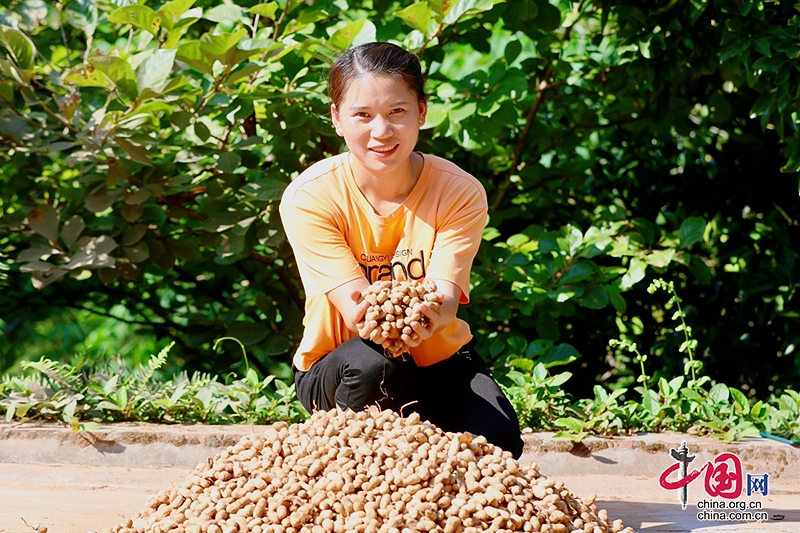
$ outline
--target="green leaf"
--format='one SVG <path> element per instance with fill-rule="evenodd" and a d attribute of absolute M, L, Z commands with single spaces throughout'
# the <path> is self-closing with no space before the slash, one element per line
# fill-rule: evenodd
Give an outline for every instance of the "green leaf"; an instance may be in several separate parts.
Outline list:
<path fill-rule="evenodd" d="M 209 139 L 211 134 L 209 129 L 203 122 L 199 121 L 193 125 L 193 130 L 195 134 L 200 140 L 204 142 Z"/>
<path fill-rule="evenodd" d="M 106 396 L 110 396 L 116 389 L 118 384 L 119 379 L 119 375 L 113 375 L 107 380 L 103 386 L 103 391 Z"/>
<path fill-rule="evenodd" d="M 104 187 L 103 187 L 86 196 L 84 205 L 88 211 L 95 213 L 102 212 L 113 204 L 119 196 L 123 195 L 123 191 L 110 191 Z"/>
<path fill-rule="evenodd" d="M 266 340 L 262 342 L 259 346 L 264 353 L 271 356 L 284 354 L 291 350 L 293 346 L 292 342 L 287 337 L 272 332 Z"/>
<path fill-rule="evenodd" d="M 9 57 L 20 69 L 27 70 L 33 68 L 36 55 L 36 48 L 32 40 L 20 31 L 11 27 L 0 25 L 0 44 L 6 51 Z"/>
<path fill-rule="evenodd" d="M 191 7 L 194 4 L 196 0 L 173 0 L 161 6 L 157 12 L 161 19 L 161 23 L 166 29 L 171 29 Z"/>
<path fill-rule="evenodd" d="M 159 94 L 166 88 L 174 63 L 177 51 L 174 49 L 158 49 L 141 63 L 136 70 L 136 75 L 139 91 L 142 93 L 148 89 L 154 93 Z"/>
<path fill-rule="evenodd" d="M 280 199 L 286 187 L 285 182 L 270 178 L 263 178 L 247 184 L 241 188 L 241 192 L 255 197 L 262 201 L 274 201 Z"/>
<path fill-rule="evenodd" d="M 88 36 L 93 36 L 98 23 L 98 10 L 95 0 L 72 0 L 66 7 L 64 14 L 68 23 L 74 27 L 82 31 Z"/>
<path fill-rule="evenodd" d="M 127 387 L 123 385 L 118 388 L 116 392 L 116 402 L 120 407 L 125 408 L 128 404 L 128 398 Z"/>
<path fill-rule="evenodd" d="M 627 290 L 644 278 L 647 265 L 647 263 L 635 257 L 631 259 L 631 261 L 628 270 L 622 278 L 620 285 L 620 289 Z"/>
<path fill-rule="evenodd" d="M 750 405 L 748 401 L 746 396 L 739 390 L 733 387 L 728 387 L 730 393 L 733 398 L 738 412 L 745 416 L 749 414 L 750 409 Z"/>
<path fill-rule="evenodd" d="M 59 221 L 58 214 L 52 206 L 48 205 L 45 205 L 35 208 L 32 213 L 28 216 L 29 226 L 36 232 L 53 241 L 58 241 L 58 231 Z"/>
<path fill-rule="evenodd" d="M 124 255 L 133 263 L 140 263 L 145 261 L 150 258 L 149 250 L 144 242 L 140 242 L 134 245 L 122 248 Z"/>
<path fill-rule="evenodd" d="M 557 242 L 560 250 L 566 252 L 568 256 L 573 256 L 577 254 L 583 242 L 583 233 L 577 228 L 571 225 L 567 225 L 560 230 L 558 235 Z"/>
<path fill-rule="evenodd" d="M 444 23 L 448 25 L 456 24 L 463 16 L 488 11 L 494 7 L 494 0 L 458 0 L 446 14 L 444 18 Z"/>
<path fill-rule="evenodd" d="M 134 161 L 148 166 L 152 166 L 152 158 L 149 152 L 142 146 L 120 137 L 116 137 L 115 139 L 119 147 L 123 149 L 130 157 Z"/>
<path fill-rule="evenodd" d="M 8 82 L 4 81 L 0 81 L 0 96 L 4 97 L 7 100 L 11 101 L 14 97 L 14 86 L 13 82 L 9 81 Z"/>
<path fill-rule="evenodd" d="M 675 255 L 676 249 L 669 249 L 656 251 L 646 256 L 645 259 L 646 263 L 655 267 L 659 268 L 663 268 L 669 265 Z"/>
<path fill-rule="evenodd" d="M 653 394 L 653 391 L 647 390 L 648 394 L 644 396 L 642 400 L 642 404 L 649 413 L 654 416 L 658 415 L 662 407 L 657 398 L 655 398 L 650 394 Z"/>
<path fill-rule="evenodd" d="M 681 389 L 681 392 L 684 397 L 702 404 L 706 402 L 707 398 L 702 395 L 696 390 L 691 388 L 686 387 Z"/>
<path fill-rule="evenodd" d="M 241 156 L 235 153 L 231 152 L 225 152 L 220 154 L 218 160 L 217 167 L 221 172 L 228 173 L 232 173 L 238 168 L 241 163 Z"/>
<path fill-rule="evenodd" d="M 743 38 L 737 38 L 722 48 L 720 56 L 720 63 L 724 62 L 729 59 L 737 57 L 750 48 L 751 42 Z"/>
<path fill-rule="evenodd" d="M 25 71 L 20 70 L 7 59 L 0 59 L 0 74 L 11 79 L 18 84 L 23 85 L 27 85 L 29 81 L 29 77 L 25 75 Z M 4 78 L 0 77 L 0 81 Z"/>
<path fill-rule="evenodd" d="M 754 48 L 765 57 L 771 58 L 772 56 L 769 40 L 766 38 L 758 38 L 753 41 Z"/>
<path fill-rule="evenodd" d="M 80 87 L 95 87 L 112 88 L 114 83 L 97 68 L 89 68 L 84 64 L 73 69 L 66 75 L 65 80 L 68 83 Z"/>
<path fill-rule="evenodd" d="M 352 43 L 364 26 L 366 19 L 362 18 L 343 27 L 335 31 L 328 42 L 335 48 L 343 50 L 349 48 Z"/>
<path fill-rule="evenodd" d="M 711 388 L 709 392 L 709 396 L 712 401 L 717 404 L 724 404 L 728 402 L 730 395 L 729 389 L 726 385 L 722 383 L 718 383 Z"/>
<path fill-rule="evenodd" d="M 441 22 L 454 6 L 459 3 L 459 0 L 428 0 L 428 4 L 436 16 L 437 21 Z"/>
<path fill-rule="evenodd" d="M 576 433 L 582 432 L 583 428 L 583 424 L 579 419 L 571 418 L 559 418 L 554 421 L 554 425 L 568 429 Z"/>
<path fill-rule="evenodd" d="M 560 284 L 576 283 L 577 282 L 582 281 L 590 277 L 594 273 L 593 263 L 586 261 L 580 261 L 573 264 L 562 277 L 558 280 Z"/>
<path fill-rule="evenodd" d="M 556 375 L 549 379 L 547 384 L 551 387 L 561 387 L 565 383 L 572 377 L 572 373 L 568 372 L 563 372 Z"/>
<path fill-rule="evenodd" d="M 143 5 L 135 4 L 119 8 L 108 16 L 110 22 L 123 25 L 131 25 L 151 33 L 153 36 L 157 36 L 161 23 L 161 18 L 155 11 L 148 7 Z"/>
<path fill-rule="evenodd" d="M 176 58 L 209 75 L 213 76 L 213 67 L 214 59 L 210 58 L 203 52 L 202 42 L 196 41 L 186 41 L 178 46 L 177 51 Z"/>
<path fill-rule="evenodd" d="M 125 60 L 121 58 L 112 56 L 95 56 L 88 59 L 89 63 L 96 69 L 101 72 L 115 85 L 122 96 L 128 99 L 133 100 L 138 97 L 139 91 L 136 76 L 130 64 Z"/>
<path fill-rule="evenodd" d="M 71 217 L 70 219 L 65 222 L 60 233 L 61 238 L 68 249 L 71 249 L 86 226 L 85 221 L 77 214 Z"/>
<path fill-rule="evenodd" d="M 541 363 L 547 368 L 571 363 L 581 357 L 581 355 L 571 344 L 563 343 L 553 347 L 547 351 L 545 355 L 537 359 L 537 362 Z"/>
<path fill-rule="evenodd" d="M 543 32 L 552 32 L 558 29 L 561 25 L 561 12 L 558 7 L 551 4 L 546 0 L 538 0 L 537 2 L 538 12 L 534 22 Z"/>
<path fill-rule="evenodd" d="M 426 34 L 432 17 L 432 14 L 427 2 L 417 2 L 401 10 L 394 13 L 395 16 L 401 19 L 412 28 Z"/>
<path fill-rule="evenodd" d="M 142 224 L 138 224 L 129 228 L 123 233 L 122 238 L 120 242 L 122 246 L 131 246 L 141 241 L 146 234 L 148 229 L 146 225 Z"/>
<path fill-rule="evenodd" d="M 601 287 L 590 287 L 584 294 L 579 301 L 582 306 L 591 309 L 601 309 L 607 306 L 609 302 L 609 297 L 605 290 Z"/>
<path fill-rule="evenodd" d="M 249 13 L 252 14 L 267 18 L 271 20 L 275 20 L 275 14 L 279 6 L 277 2 L 268 2 L 254 6 L 249 9 Z"/>
<path fill-rule="evenodd" d="M 225 212 L 214 212 L 208 217 L 203 225 L 203 230 L 214 233 L 223 232 L 235 226 L 238 221 L 237 217 L 231 213 Z"/>
<path fill-rule="evenodd" d="M 169 116 L 169 120 L 171 124 L 172 124 L 181 130 L 186 130 L 191 124 L 191 120 L 192 114 L 188 112 L 184 111 L 178 111 L 180 112 L 173 113 Z"/>
<path fill-rule="evenodd" d="M 504 53 L 504 58 L 507 64 L 510 65 L 515 61 L 522 51 L 522 46 L 521 41 L 517 39 L 512 39 L 506 46 Z"/>
<path fill-rule="evenodd" d="M 523 358 L 515 358 L 507 361 L 506 365 L 513 368 L 518 368 L 529 372 L 533 369 L 534 363 L 532 360 Z"/>
<path fill-rule="evenodd" d="M 241 321 L 235 321 L 227 328 L 227 335 L 235 338 L 245 345 L 251 345 L 256 344 L 265 339 L 271 333 L 271 329 L 265 325 L 253 322 Z"/>
<path fill-rule="evenodd" d="M 706 222 L 701 217 L 689 217 L 682 222 L 679 231 L 680 248 L 686 248 L 699 241 L 703 238 L 706 226 Z"/>
<path fill-rule="evenodd" d="M 228 51 L 234 49 L 239 42 L 247 36 L 247 30 L 242 29 L 234 33 L 222 33 L 217 35 L 213 35 L 208 33 L 202 35 L 200 41 L 200 45 L 202 52 L 212 59 L 223 61 Z"/>
<path fill-rule="evenodd" d="M 616 311 L 620 314 L 624 314 L 627 308 L 627 303 L 623 296 L 616 290 L 608 287 L 604 287 L 607 293 L 610 302 Z"/>
<path fill-rule="evenodd" d="M 221 4 L 205 12 L 203 18 L 217 23 L 224 22 L 236 22 L 244 17 L 242 8 L 236 5 Z"/>
<path fill-rule="evenodd" d="M 572 433 L 568 431 L 558 431 L 553 434 L 553 438 L 556 439 L 563 438 L 567 438 L 574 442 L 581 442 L 588 434 L 587 432 L 583 431 L 576 433 Z"/>

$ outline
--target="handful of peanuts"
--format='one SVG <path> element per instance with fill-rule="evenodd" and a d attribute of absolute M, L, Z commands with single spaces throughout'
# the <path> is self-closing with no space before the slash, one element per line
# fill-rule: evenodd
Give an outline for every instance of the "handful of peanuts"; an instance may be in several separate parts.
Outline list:
<path fill-rule="evenodd" d="M 110 529 L 114 533 L 483 533 L 539 532 L 544 533 L 633 533 L 618 520 L 612 522 L 605 511 L 596 507 L 593 496 L 582 500 L 571 493 L 562 483 L 542 476 L 535 464 L 520 464 L 511 454 L 469 433 L 445 432 L 413 413 L 406 417 L 374 406 L 357 413 L 350 410 L 317 411 L 303 424 L 275 423 L 259 434 L 243 437 L 240 442 L 202 463 L 185 478 L 154 496 L 140 513 Z"/>
<path fill-rule="evenodd" d="M 435 312 L 439 312 L 441 300 L 436 293 L 437 289 L 434 281 L 426 279 L 422 282 L 414 280 L 405 281 L 391 280 L 375 282 L 362 292 L 362 297 L 370 303 L 365 313 L 364 320 L 357 325 L 360 329 L 368 322 L 374 320 L 378 322 L 378 326 L 371 332 L 370 340 L 383 346 L 387 357 L 399 357 L 409 351 L 409 347 L 400 336 L 404 334 L 417 341 L 419 337 L 410 325 L 414 322 L 418 322 L 425 327 L 430 321 L 421 311 L 420 307 L 424 302 Z"/>

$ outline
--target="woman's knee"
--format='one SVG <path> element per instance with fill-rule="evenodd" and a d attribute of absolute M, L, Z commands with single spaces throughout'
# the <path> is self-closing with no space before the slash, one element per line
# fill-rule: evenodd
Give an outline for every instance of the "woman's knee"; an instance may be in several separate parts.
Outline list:
<path fill-rule="evenodd" d="M 393 360 L 387 358 L 367 343 L 357 339 L 363 345 L 348 347 L 354 356 L 349 357 L 347 362 L 342 369 L 341 381 L 336 392 L 336 402 L 340 407 L 361 410 L 369 405 L 376 404 L 383 408 L 396 409 L 398 396 L 403 388 L 402 368 Z"/>
<path fill-rule="evenodd" d="M 519 459 L 523 451 L 524 443 L 521 437 L 521 433 L 516 419 L 511 420 L 499 416 L 494 427 L 488 428 L 485 435 L 487 441 L 504 450 L 510 452 L 515 459 Z"/>

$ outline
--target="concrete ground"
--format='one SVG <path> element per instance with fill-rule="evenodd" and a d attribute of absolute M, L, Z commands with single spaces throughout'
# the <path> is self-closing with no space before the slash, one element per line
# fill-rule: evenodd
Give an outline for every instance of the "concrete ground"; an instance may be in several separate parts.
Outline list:
<path fill-rule="evenodd" d="M 580 498 L 596 493 L 598 506 L 637 531 L 649 533 L 686 532 L 699 533 L 748 532 L 800 533 L 800 449 L 757 437 L 726 445 L 717 439 L 667 433 L 608 439 L 589 438 L 578 444 L 543 433 L 524 434 L 526 446 L 521 462 L 535 461 L 544 475 L 558 480 Z M 120 424 L 81 434 L 57 426 L 42 424 L 0 425 L 0 533 L 29 533 L 39 525 L 47 526 L 49 533 L 98 533 L 136 514 L 151 496 L 182 478 L 193 468 L 248 433 L 262 431 L 260 426 L 167 426 L 140 424 Z M 742 493 L 735 503 L 755 507 L 769 518 L 761 521 L 721 519 L 700 521 L 698 507 L 710 501 L 729 501 L 707 495 L 702 475 L 688 486 L 688 505 L 682 510 L 677 491 L 664 490 L 659 484 L 659 475 L 676 462 L 669 454 L 685 440 L 693 460 L 688 469 L 700 469 L 723 452 L 734 453 L 741 461 L 742 476 L 768 474 L 767 495 Z M 668 481 L 676 480 L 677 473 L 668 476 Z"/>

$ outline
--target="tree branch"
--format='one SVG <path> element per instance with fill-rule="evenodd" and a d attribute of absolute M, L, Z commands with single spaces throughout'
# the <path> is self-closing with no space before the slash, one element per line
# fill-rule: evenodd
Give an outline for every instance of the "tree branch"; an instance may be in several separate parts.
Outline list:
<path fill-rule="evenodd" d="M 526 118 L 526 125 L 521 133 L 517 143 L 509 172 L 505 179 L 498 187 L 498 192 L 496 197 L 490 208 L 490 212 L 497 210 L 502 202 L 508 190 L 512 184 L 512 178 L 519 169 L 520 162 L 525 143 L 538 111 L 544 99 L 544 95 L 549 86 L 548 81 L 552 73 L 552 63 L 548 65 L 542 80 L 539 84 L 537 90 L 537 95 L 528 112 Z"/>
<path fill-rule="evenodd" d="M 57 136 L 65 140 L 72 142 L 76 142 L 76 140 L 56 132 L 52 131 L 43 125 L 26 116 L 18 109 L 8 100 L 2 95 L 0 95 L 0 100 L 2 100 L 8 108 L 22 118 L 29 124 L 39 129 Z M 46 109 L 48 112 L 50 111 Z"/>
<path fill-rule="evenodd" d="M 550 83 L 553 71 L 553 64 L 552 61 L 548 64 L 542 79 L 538 84 L 536 97 L 530 108 L 526 117 L 526 124 L 518 140 L 511 166 L 505 180 L 499 185 L 497 195 L 490 208 L 490 212 L 496 211 L 500 206 L 512 184 L 512 178 L 519 170 L 522 154 L 527 137 L 535 119 L 537 113 L 544 100 L 545 92 L 549 89 L 559 86 L 564 85 L 565 81 Z M 579 16 L 573 22 L 565 31 L 561 39 L 562 43 L 570 40 L 572 30 L 580 18 Z M 581 0 L 576 10 L 582 13 L 586 0 Z M 547 151 L 542 151 L 537 158 L 541 157 Z M 555 138 L 560 140 L 564 135 L 560 135 Z M 546 150 L 549 151 L 554 146 L 551 142 L 551 146 Z"/>
<path fill-rule="evenodd" d="M 300 310 L 304 310 L 304 299 L 300 296 L 299 292 L 293 284 L 288 274 L 283 266 L 275 268 L 276 272 L 292 298 L 294 302 Z M 275 261 L 272 259 L 256 252 L 251 252 L 248 256 L 252 259 L 263 264 L 269 265 L 274 267 Z"/>

